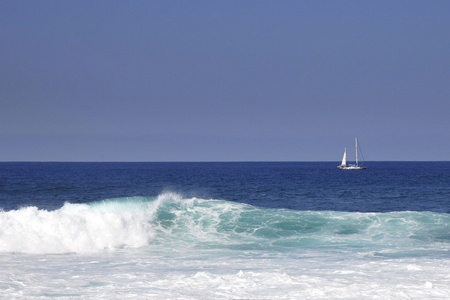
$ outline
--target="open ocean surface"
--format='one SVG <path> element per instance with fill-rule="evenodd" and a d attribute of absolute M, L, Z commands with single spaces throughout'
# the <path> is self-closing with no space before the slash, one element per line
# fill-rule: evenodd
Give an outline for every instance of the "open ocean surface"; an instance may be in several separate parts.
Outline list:
<path fill-rule="evenodd" d="M 131 163 L 37 163 L 6 162 L 0 165 L 0 298 L 7 299 L 349 299 L 450 299 L 450 162 L 366 162 L 367 171 L 340 171 L 335 167 L 341 162 Z"/>

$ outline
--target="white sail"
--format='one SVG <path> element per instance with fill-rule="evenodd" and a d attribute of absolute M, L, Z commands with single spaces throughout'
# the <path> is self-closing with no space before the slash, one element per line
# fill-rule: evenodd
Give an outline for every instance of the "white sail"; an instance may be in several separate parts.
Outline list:
<path fill-rule="evenodd" d="M 341 166 L 344 166 L 345 168 L 346 164 L 346 148 L 345 148 L 342 161 Z"/>
<path fill-rule="evenodd" d="M 347 166 L 346 149 L 347 148 L 345 148 L 343 157 L 341 165 L 340 165 L 337 167 L 341 170 L 363 170 L 367 168 L 363 166 L 359 166 L 358 161 L 358 150 L 357 139 L 355 136 L 355 144 L 356 164 L 351 164 Z"/>

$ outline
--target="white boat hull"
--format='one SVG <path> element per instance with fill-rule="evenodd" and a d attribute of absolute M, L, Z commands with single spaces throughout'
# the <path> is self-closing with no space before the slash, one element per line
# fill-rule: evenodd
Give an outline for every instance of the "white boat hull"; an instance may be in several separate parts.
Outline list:
<path fill-rule="evenodd" d="M 337 167 L 341 170 L 360 170 L 367 169 L 366 167 L 356 166 L 339 166 Z"/>

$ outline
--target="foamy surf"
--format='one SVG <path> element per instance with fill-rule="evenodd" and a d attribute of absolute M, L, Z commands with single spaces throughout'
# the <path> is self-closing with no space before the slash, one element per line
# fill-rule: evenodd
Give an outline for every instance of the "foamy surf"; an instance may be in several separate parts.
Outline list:
<path fill-rule="evenodd" d="M 141 212 L 136 205 L 129 208 L 109 202 L 104 205 L 71 204 L 67 203 L 60 209 L 53 211 L 42 210 L 35 207 L 28 207 L 0 213 L 0 252 L 42 253 L 63 253 L 72 252 L 85 253 L 117 248 L 129 247 L 133 248 L 145 246 L 153 238 L 154 233 L 148 222 L 149 214 L 143 205 Z"/>
<path fill-rule="evenodd" d="M 450 293 L 448 271 L 450 260 L 448 251 L 450 215 L 425 212 L 361 213 L 322 211 L 301 211 L 263 208 L 235 202 L 182 197 L 178 194 L 165 193 L 155 197 L 134 197 L 104 200 L 87 204 L 65 204 L 59 209 L 51 211 L 30 207 L 0 212 L 0 291 L 7 298 L 95 298 L 122 299 L 134 294 L 141 298 L 154 299 L 168 298 L 199 299 L 259 299 L 340 298 L 351 299 L 372 298 L 395 299 L 443 299 Z"/>
<path fill-rule="evenodd" d="M 65 253 L 69 252 L 84 253 L 125 248 L 156 247 L 165 247 L 171 249 L 206 248 L 242 250 L 300 251 L 306 249 L 322 248 L 327 251 L 352 251 L 358 254 L 393 257 L 426 256 L 430 253 L 438 257 L 447 255 L 450 227 L 450 218 L 448 214 L 424 212 L 360 213 L 324 211 L 301 211 L 261 208 L 245 204 L 227 201 L 191 198 L 187 199 L 175 193 L 165 193 L 153 198 L 133 197 L 107 200 L 85 204 L 74 204 L 66 203 L 59 209 L 51 211 L 30 207 L 0 212 L 0 252 L 43 253 Z"/>

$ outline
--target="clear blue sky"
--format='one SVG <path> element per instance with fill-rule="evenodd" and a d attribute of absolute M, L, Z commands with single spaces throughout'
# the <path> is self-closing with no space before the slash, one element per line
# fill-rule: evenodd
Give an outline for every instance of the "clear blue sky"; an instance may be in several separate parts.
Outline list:
<path fill-rule="evenodd" d="M 358 136 L 366 160 L 450 160 L 450 1 L 198 1 L 24 1 L 2 0 L 0 4 L 0 161 L 341 161 L 344 146 L 353 158 L 354 136 Z"/>

